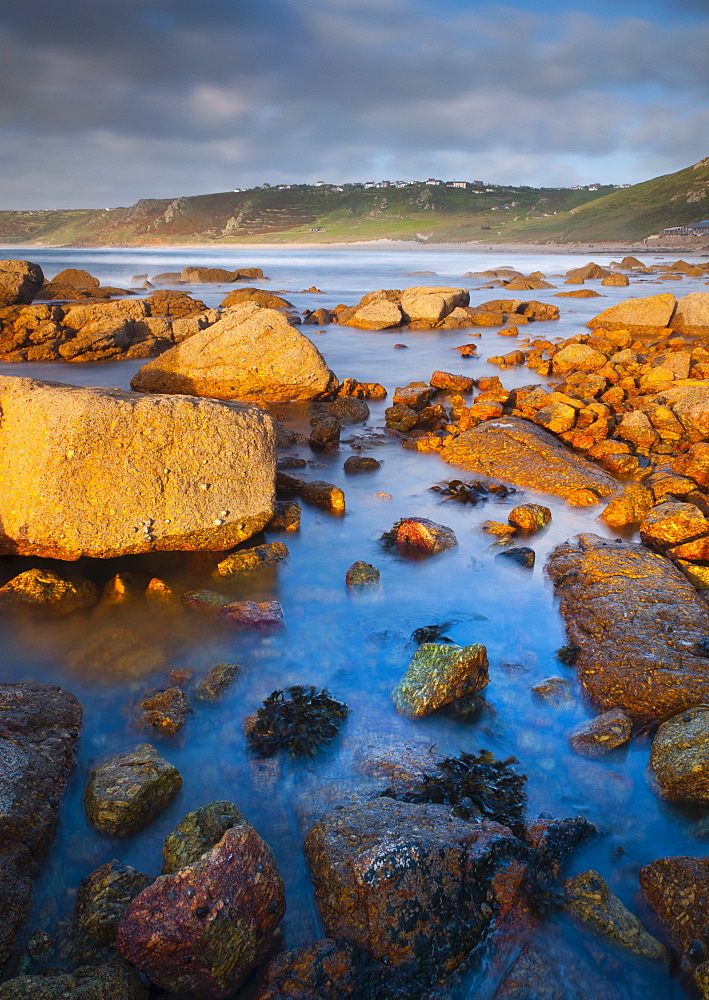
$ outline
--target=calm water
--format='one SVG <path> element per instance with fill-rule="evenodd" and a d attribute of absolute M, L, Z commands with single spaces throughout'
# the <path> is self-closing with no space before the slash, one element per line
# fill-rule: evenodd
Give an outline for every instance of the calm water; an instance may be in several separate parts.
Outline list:
<path fill-rule="evenodd" d="M 378 472 L 346 477 L 341 468 L 362 425 L 344 429 L 340 452 L 325 456 L 293 448 L 310 463 L 305 475 L 344 487 L 348 512 L 341 518 L 304 506 L 300 532 L 267 536 L 287 542 L 291 558 L 282 566 L 235 584 L 215 584 L 209 576 L 219 556 L 158 556 L 71 565 L 101 583 L 119 570 L 132 572 L 139 584 L 158 574 L 181 591 L 203 586 L 219 589 L 231 599 L 280 600 L 288 630 L 278 638 L 242 637 L 184 610 L 174 618 L 143 608 L 98 610 L 60 622 L 17 621 L 5 624 L 5 648 L 0 674 L 3 680 L 35 679 L 59 683 L 76 694 L 86 710 L 81 749 L 53 845 L 38 887 L 33 925 L 48 931 L 72 909 L 78 880 L 112 857 L 150 873 L 159 874 L 163 839 L 188 810 L 215 799 L 232 798 L 274 850 L 287 887 L 288 910 L 282 926 L 284 948 L 309 943 L 322 934 L 301 850 L 303 813 L 320 787 L 356 781 L 356 765 L 369 748 L 425 742 L 448 754 L 487 748 L 502 758 L 514 753 L 528 777 L 529 816 L 583 814 L 606 833 L 574 857 L 571 874 L 594 866 L 629 907 L 646 919 L 636 877 L 641 865 L 666 854 L 706 855 L 708 847 L 694 836 L 700 815 L 661 803 L 649 789 L 645 775 L 650 743 L 644 738 L 597 761 L 587 761 L 567 751 L 568 732 L 594 714 L 569 668 L 556 661 L 555 652 L 567 640 L 543 566 L 552 547 L 580 531 L 608 532 L 594 520 L 598 510 L 580 510 L 530 492 L 471 508 L 440 500 L 428 487 L 459 474 L 436 456 L 411 453 L 382 434 L 385 403 L 372 404 L 367 427 L 382 437 L 366 451 L 383 462 Z M 298 308 L 352 304 L 371 289 L 419 284 L 452 284 L 470 287 L 473 305 L 501 294 L 462 274 L 502 265 L 554 275 L 592 259 L 608 265 L 608 256 L 541 254 L 484 255 L 457 250 L 303 250 L 247 248 L 227 255 L 223 250 L 2 250 L 4 257 L 27 257 L 40 263 L 48 277 L 68 266 L 86 268 L 106 283 L 128 286 L 132 275 L 180 269 L 187 264 L 261 266 L 270 279 L 262 287 L 285 290 Z M 368 333 L 332 326 L 305 328 L 338 376 L 382 382 L 388 390 L 441 369 L 476 375 L 500 374 L 485 358 L 512 349 L 515 341 L 482 328 L 478 358 L 460 359 L 452 348 L 469 340 L 469 331 Z M 415 651 L 409 637 L 415 627 L 451 621 L 447 634 L 460 644 L 483 642 L 491 664 L 486 709 L 472 721 L 441 715 L 413 723 L 397 716 L 388 696 Z M 86 823 L 81 800 L 89 768 L 104 756 L 130 748 L 142 740 L 152 740 L 185 779 L 182 794 L 145 831 L 125 841 L 103 837 Z M 298 683 L 326 686 L 352 710 L 340 741 L 310 762 L 257 761 L 247 752 L 242 722 L 272 690 Z M 157 740 L 134 725 L 134 706 L 145 691 L 166 685 L 168 669 L 185 668 L 198 674 L 225 660 L 242 664 L 241 677 L 221 704 L 197 706 L 178 738 Z M 479 526 L 487 518 L 505 520 L 510 506 L 523 501 L 541 501 L 552 509 L 552 524 L 532 541 L 537 559 L 533 572 L 505 566 Z M 604 307 L 633 295 L 706 290 L 699 278 L 658 285 L 647 279 L 616 290 L 591 282 L 603 299 L 553 300 L 554 290 L 516 294 L 561 304 L 562 320 L 533 327 L 532 334 L 567 338 Z M 455 528 L 459 547 L 426 561 L 407 561 L 382 548 L 378 538 L 400 517 L 426 516 Z M 0 373 L 127 389 L 140 361 L 109 364 L 0 366 Z M 636 968 L 624 956 L 623 996 L 679 997 L 685 994 L 661 969 Z M 358 558 L 379 566 L 383 583 L 375 594 L 359 597 L 346 592 L 345 569 Z M 550 676 L 568 677 L 576 684 L 574 700 L 556 708 L 534 697 L 531 686 Z M 460 996 L 490 997 L 495 981 L 474 976 L 461 987 Z M 536 374 L 523 367 L 500 373 L 507 387 L 535 382 Z M 212 306 L 222 300 L 226 287 L 200 286 L 189 290 Z M 1 583 L 33 563 L 8 558 L 0 563 Z M 305 414 L 284 406 L 283 413 L 294 428 L 308 430 Z M 436 276 L 404 276 L 419 270 L 436 271 Z M 648 263 L 676 258 L 639 255 Z M 298 293 L 313 284 L 324 294 Z M 392 350 L 401 341 L 409 350 Z"/>

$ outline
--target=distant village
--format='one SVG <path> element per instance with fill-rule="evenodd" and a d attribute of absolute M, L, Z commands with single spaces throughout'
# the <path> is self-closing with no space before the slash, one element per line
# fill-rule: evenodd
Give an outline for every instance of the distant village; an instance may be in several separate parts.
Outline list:
<path fill-rule="evenodd" d="M 301 186 L 310 186 L 318 188 L 325 188 L 334 192 L 341 192 L 358 188 L 369 189 L 404 188 L 418 186 L 441 186 L 469 190 L 475 193 L 482 193 L 503 190 L 519 190 L 519 185 L 510 186 L 500 185 L 487 186 L 486 182 L 479 180 L 468 181 L 460 180 L 445 180 L 430 178 L 425 181 L 393 181 L 387 180 L 346 183 L 342 185 L 331 184 L 321 180 L 311 185 L 285 184 L 273 185 L 265 182 L 254 189 L 288 190 Z M 630 188 L 631 184 L 615 184 L 603 185 L 597 183 L 586 185 L 559 186 L 554 190 L 579 190 L 598 191 L 602 187 L 608 187 L 614 189 Z M 233 188 L 234 193 L 246 192 L 247 188 Z"/>

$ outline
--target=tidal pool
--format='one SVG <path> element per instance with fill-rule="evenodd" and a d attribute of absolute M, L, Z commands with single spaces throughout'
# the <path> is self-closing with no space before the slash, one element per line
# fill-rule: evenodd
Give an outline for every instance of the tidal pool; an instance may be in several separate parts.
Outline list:
<path fill-rule="evenodd" d="M 301 846 L 309 809 L 320 787 L 356 784 L 358 764 L 369 749 L 424 744 L 447 756 L 485 748 L 502 758 L 514 755 L 528 778 L 528 817 L 583 815 L 604 833 L 572 858 L 569 874 L 595 867 L 618 896 L 653 929 L 636 877 L 641 866 L 665 854 L 707 855 L 700 812 L 665 804 L 653 794 L 645 777 L 650 741 L 644 736 L 596 761 L 575 756 L 566 739 L 575 725 L 595 715 L 569 667 L 555 657 L 567 639 L 543 565 L 551 548 L 582 530 L 612 536 L 596 519 L 600 508 L 578 509 L 528 490 L 472 507 L 443 499 L 429 487 L 454 478 L 474 479 L 432 455 L 409 452 L 383 431 L 385 402 L 371 403 L 368 423 L 343 428 L 340 451 L 316 455 L 306 445 L 288 451 L 308 461 L 303 477 L 326 480 L 345 489 L 347 510 L 341 517 L 304 505 L 299 532 L 266 532 L 265 540 L 285 542 L 291 554 L 285 563 L 229 583 L 210 578 L 220 554 L 171 554 L 63 564 L 11 557 L 0 560 L 0 584 L 32 565 L 49 565 L 103 582 L 118 572 L 130 572 L 139 584 L 159 575 L 179 592 L 208 586 L 233 599 L 280 601 L 288 630 L 268 637 L 239 634 L 184 608 L 171 615 L 141 604 L 92 610 L 57 622 L 6 615 L 0 680 L 49 680 L 77 695 L 85 712 L 78 763 L 65 799 L 58 830 L 38 881 L 31 925 L 49 932 L 71 913 L 79 879 L 113 857 L 150 874 L 160 873 L 163 838 L 190 809 L 217 799 L 232 799 L 271 846 L 287 886 L 287 910 L 281 929 L 283 948 L 310 943 L 323 935 Z M 502 265 L 557 275 L 592 258 L 605 265 L 611 258 L 544 253 L 484 255 L 461 250 L 297 250 L 246 248 L 235 250 L 2 250 L 3 255 L 36 259 L 49 277 L 66 266 L 84 267 L 106 283 L 128 286 L 130 275 L 180 269 L 187 264 L 262 266 L 270 280 L 258 286 L 284 290 L 298 309 L 355 303 L 365 291 L 421 283 L 469 286 L 472 304 L 511 295 L 460 275 Z M 527 367 L 501 371 L 484 360 L 515 346 L 494 329 L 369 333 L 335 325 L 301 328 L 317 345 L 338 377 L 381 382 L 389 392 L 411 380 L 427 380 L 435 369 L 479 376 L 499 375 L 506 387 L 544 382 Z M 389 696 L 416 649 L 410 634 L 420 626 L 444 622 L 455 643 L 485 643 L 491 667 L 484 708 L 471 719 L 445 713 L 413 722 L 397 716 Z M 100 758 L 151 741 L 183 774 L 183 792 L 146 830 L 124 841 L 103 836 L 87 824 L 82 802 L 87 773 Z M 258 759 L 247 748 L 242 722 L 271 691 L 296 684 L 326 687 L 352 710 L 339 739 L 310 760 Z M 135 725 L 135 704 L 146 691 L 165 686 L 170 669 L 202 673 L 219 662 L 239 663 L 242 674 L 220 704 L 195 706 L 178 737 L 158 739 Z M 701 280 L 689 279 L 668 286 L 642 281 L 623 289 L 587 283 L 604 297 L 578 300 L 553 299 L 555 289 L 513 295 L 560 304 L 562 320 L 529 327 L 530 336 L 569 337 L 601 309 L 631 296 L 705 289 Z M 531 540 L 537 563 L 530 572 L 494 558 L 499 551 L 479 528 L 484 519 L 506 520 L 509 509 L 520 502 L 541 502 L 553 510 L 550 527 Z M 405 515 L 428 517 L 455 529 L 459 546 L 428 560 L 408 560 L 381 546 L 380 535 Z M 94 365 L 42 364 L 0 367 L 3 374 L 126 389 L 141 361 Z M 621 974 L 606 968 L 621 996 L 680 997 L 686 994 L 664 967 L 651 967 L 618 952 Z M 372 563 L 381 570 L 381 587 L 363 595 L 347 592 L 344 573 L 356 559 Z M 457 997 L 492 997 L 500 971 L 482 969 L 461 977 Z M 532 686 L 553 675 L 573 681 L 573 699 L 555 707 L 533 695 Z M 343 460 L 354 453 L 372 455 L 382 462 L 376 472 L 347 476 Z M 275 407 L 290 428 L 309 431 L 303 407 Z M 225 296 L 226 286 L 193 286 L 186 289 L 213 307 Z M 552 917 L 548 933 L 564 933 L 573 948 L 585 947 L 560 918 Z M 453 349 L 477 334 L 478 358 L 461 358 Z M 435 270 L 436 276 L 405 276 L 414 270 Z M 315 284 L 323 295 L 298 291 Z M 549 279 L 562 291 L 564 279 Z"/>

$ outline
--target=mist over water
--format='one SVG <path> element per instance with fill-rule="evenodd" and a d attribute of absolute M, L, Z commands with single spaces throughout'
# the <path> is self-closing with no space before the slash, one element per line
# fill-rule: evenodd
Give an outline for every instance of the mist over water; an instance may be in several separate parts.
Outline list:
<path fill-rule="evenodd" d="M 71 912 L 79 879 L 111 857 L 158 875 L 164 837 L 190 809 L 217 799 L 232 799 L 270 845 L 286 883 L 288 908 L 282 926 L 284 949 L 310 943 L 323 935 L 300 846 L 321 787 L 355 784 L 357 764 L 371 747 L 424 744 L 447 756 L 487 747 L 500 759 L 514 754 L 528 779 L 528 817 L 583 815 L 605 833 L 575 855 L 569 874 L 595 867 L 627 906 L 647 921 L 636 874 L 645 863 L 668 854 L 707 855 L 707 842 L 697 839 L 702 812 L 664 804 L 651 791 L 645 775 L 651 741 L 644 736 L 594 762 L 570 753 L 566 739 L 576 725 L 594 715 L 571 668 L 559 663 L 554 652 L 568 641 L 543 567 L 553 547 L 583 530 L 614 536 L 595 519 L 600 508 L 580 509 L 527 490 L 473 507 L 442 499 L 429 487 L 454 478 L 474 479 L 432 455 L 407 451 L 383 432 L 387 401 L 370 404 L 367 428 L 377 436 L 363 453 L 383 462 L 376 472 L 346 477 L 342 466 L 364 425 L 344 427 L 339 452 L 315 455 L 308 447 L 290 450 L 309 461 L 303 477 L 332 482 L 345 490 L 347 511 L 341 518 L 304 505 L 299 533 L 266 533 L 266 541 L 285 541 L 291 556 L 285 563 L 230 583 L 210 578 L 220 554 L 169 554 L 63 564 L 13 557 L 0 560 L 0 583 L 38 563 L 89 576 L 100 584 L 121 570 L 143 585 L 153 576 L 163 577 L 178 593 L 207 586 L 232 599 L 278 600 L 283 606 L 288 631 L 269 637 L 240 634 L 184 608 L 171 615 L 140 604 L 124 608 L 99 608 L 58 621 L 8 616 L 3 620 L 4 646 L 0 677 L 4 681 L 31 679 L 57 683 L 75 693 L 86 711 L 78 763 L 38 887 L 31 927 L 49 931 Z M 607 266 L 609 255 L 474 253 L 465 250 L 302 250 L 242 247 L 233 249 L 3 250 L 2 255 L 37 260 L 49 278 L 65 267 L 86 268 L 104 283 L 129 288 L 132 275 L 180 270 L 188 264 L 262 267 L 269 280 L 255 285 L 284 292 L 298 309 L 352 305 L 368 290 L 423 284 L 469 287 L 472 305 L 494 298 L 534 298 L 561 305 L 562 320 L 528 327 L 530 336 L 566 337 L 584 330 L 585 320 L 626 297 L 705 290 L 703 282 L 693 279 L 659 285 L 649 278 L 624 288 L 596 288 L 603 298 L 553 299 L 565 271 L 592 259 Z M 498 337 L 495 329 L 369 332 L 335 326 L 301 328 L 317 345 L 338 377 L 381 382 L 389 392 L 411 380 L 427 380 L 435 369 L 477 376 L 499 375 L 506 388 L 546 381 L 525 367 L 500 371 L 484 358 L 513 349 L 518 340 Z M 415 650 L 410 633 L 422 625 L 445 622 L 455 643 L 485 643 L 491 668 L 484 709 L 471 720 L 444 713 L 413 722 L 397 716 L 389 697 Z M 104 837 L 86 823 L 82 800 L 88 770 L 105 756 L 132 748 L 138 742 L 153 742 L 184 776 L 183 792 L 145 831 L 123 841 Z M 352 710 L 339 740 L 311 760 L 257 759 L 247 749 L 242 723 L 271 691 L 294 684 L 324 686 Z M 135 706 L 145 692 L 168 685 L 167 670 L 183 668 L 198 676 L 222 661 L 241 664 L 242 674 L 220 704 L 197 704 L 178 737 L 160 739 L 135 725 Z M 537 554 L 533 571 L 508 566 L 479 525 L 486 519 L 505 521 L 511 506 L 538 501 L 553 510 L 551 526 L 529 542 Z M 456 530 L 458 547 L 427 560 L 407 560 L 381 546 L 380 535 L 404 516 L 427 516 Z M 141 361 L 93 365 L 47 364 L 0 365 L 0 373 L 79 384 L 127 388 Z M 557 289 L 510 293 L 460 276 L 498 266 L 544 272 Z M 646 967 L 625 953 L 620 957 L 638 995 L 659 999 L 686 995 L 664 968 Z M 381 586 L 372 594 L 350 594 L 344 574 L 355 559 L 373 563 L 381 570 Z M 538 699 L 530 689 L 550 675 L 573 680 L 574 699 L 556 708 Z M 494 993 L 494 978 L 471 974 L 457 995 L 486 998 Z M 275 407 L 290 427 L 307 433 L 310 425 L 303 406 Z M 223 300 L 228 286 L 184 286 L 211 307 Z M 478 358 L 461 358 L 453 349 L 477 334 Z M 300 292 L 314 284 L 323 294 Z M 406 275 L 423 269 L 436 276 Z M 660 255 L 641 255 L 651 265 Z"/>

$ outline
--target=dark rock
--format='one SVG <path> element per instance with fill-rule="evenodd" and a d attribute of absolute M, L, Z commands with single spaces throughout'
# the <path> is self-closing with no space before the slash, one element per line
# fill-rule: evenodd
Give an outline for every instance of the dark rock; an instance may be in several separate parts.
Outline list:
<path fill-rule="evenodd" d="M 309 412 L 313 415 L 325 414 L 338 420 L 340 424 L 345 425 L 357 424 L 367 420 L 370 415 L 370 410 L 364 399 L 353 395 L 343 394 L 334 399 L 315 403 L 309 408 Z"/>
<path fill-rule="evenodd" d="M 222 1000 L 232 995 L 265 957 L 271 945 L 272 937 L 285 910 L 284 886 L 270 849 L 250 825 L 241 824 L 228 830 L 216 846 L 194 863 L 170 875 L 163 875 L 133 900 L 119 924 L 117 937 L 119 949 L 124 958 L 147 975 L 151 982 L 167 990 Z"/>
<path fill-rule="evenodd" d="M 533 686 L 532 690 L 535 695 L 542 700 L 550 704 L 554 707 L 558 707 L 573 700 L 573 684 L 568 678 L 551 677 Z"/>
<path fill-rule="evenodd" d="M 63 791 L 74 764 L 75 747 L 82 724 L 82 710 L 74 696 L 53 685 L 30 682 L 0 683 L 0 841 L 2 848 L 0 859 L 0 896 L 4 902 L 0 910 L 0 971 L 6 966 L 13 952 L 15 936 L 29 914 L 32 892 L 30 877 L 34 865 L 51 838 Z"/>
<path fill-rule="evenodd" d="M 309 437 L 309 443 L 311 448 L 316 451 L 326 451 L 338 449 L 339 445 L 341 430 L 340 422 L 333 416 L 322 415 L 318 417 Z"/>
<path fill-rule="evenodd" d="M 276 530 L 295 531 L 300 528 L 301 508 L 297 502 L 285 500 L 276 500 L 273 506 L 273 516 L 267 525 L 265 530 Z"/>
<path fill-rule="evenodd" d="M 123 964 L 84 966 L 69 974 L 57 973 L 38 976 L 19 976 L 0 986 L 0 1000 L 148 1000 L 148 992 L 142 984 L 138 973 Z"/>
<path fill-rule="evenodd" d="M 114 836 L 128 836 L 144 828 L 152 818 L 164 809 L 181 789 L 182 779 L 176 768 L 161 757 L 155 748 L 147 744 L 141 744 L 131 752 L 115 755 L 92 772 L 86 789 L 85 800 L 87 815 L 91 823 L 103 833 Z"/>
<path fill-rule="evenodd" d="M 194 695 L 195 701 L 214 702 L 219 701 L 224 693 L 233 683 L 241 671 L 241 666 L 232 663 L 218 664 L 211 668 L 195 688 Z"/>
<path fill-rule="evenodd" d="M 216 847 L 226 832 L 234 827 L 245 824 L 249 825 L 241 813 L 234 804 L 228 801 L 217 801 L 201 807 L 186 815 L 174 830 L 167 836 L 163 849 L 163 861 L 162 874 L 172 874 L 184 867 L 195 864 L 206 853 Z"/>
<path fill-rule="evenodd" d="M 226 605 L 219 611 L 217 616 L 219 621 L 243 630 L 263 632 L 285 629 L 285 622 L 281 606 L 278 602 L 272 601 L 262 602 L 238 601 Z"/>
<path fill-rule="evenodd" d="M 671 856 L 655 860 L 641 869 L 639 876 L 640 884 L 645 897 L 669 935 L 674 945 L 685 953 L 689 952 L 695 940 L 705 940 L 707 918 L 706 907 L 709 896 L 709 859 L 683 856 Z"/>
<path fill-rule="evenodd" d="M 528 547 L 512 547 L 497 554 L 496 559 L 504 559 L 513 562 L 526 569 L 533 569 L 535 562 L 535 554 L 534 550 Z"/>
<path fill-rule="evenodd" d="M 315 480 L 304 484 L 300 494 L 305 502 L 324 509 L 336 514 L 344 514 L 345 506 L 345 495 L 342 489 L 327 482 Z"/>
<path fill-rule="evenodd" d="M 546 430 L 518 417 L 489 421 L 462 433 L 442 450 L 441 455 L 447 461 L 464 469 L 507 480 L 519 486 L 561 496 L 575 505 L 588 505 L 616 492 L 618 484 L 611 476 L 575 454 Z"/>
<path fill-rule="evenodd" d="M 491 822 L 472 823 L 451 818 L 449 806 L 405 803 L 381 798 L 336 810 L 316 823 L 305 840 L 305 851 L 314 880 L 316 896 L 328 935 L 356 944 L 391 967 L 409 971 L 425 981 L 440 980 L 454 971 L 465 959 L 491 925 L 499 924 L 514 898 L 524 873 L 527 850 L 504 826 Z"/>
<path fill-rule="evenodd" d="M 350 456 L 345 462 L 343 467 L 346 474 L 374 471 L 381 467 L 381 463 L 375 458 L 367 456 Z"/>
<path fill-rule="evenodd" d="M 570 642 L 579 649 L 575 662 L 581 682 L 593 703 L 602 711 L 621 707 L 634 721 L 645 723 L 660 719 L 689 707 L 709 701 L 709 679 L 705 660 L 691 652 L 697 643 L 709 633 L 709 608 L 686 579 L 667 559 L 638 545 L 606 540 L 594 535 L 579 535 L 577 541 L 560 545 L 551 554 L 546 570 L 554 583 Z"/>
<path fill-rule="evenodd" d="M 101 866 L 84 879 L 79 888 L 72 922 L 69 932 L 69 956 L 75 965 L 98 964 L 112 960 L 115 956 L 117 925 L 130 902 L 151 883 L 154 879 L 114 859 Z"/>

